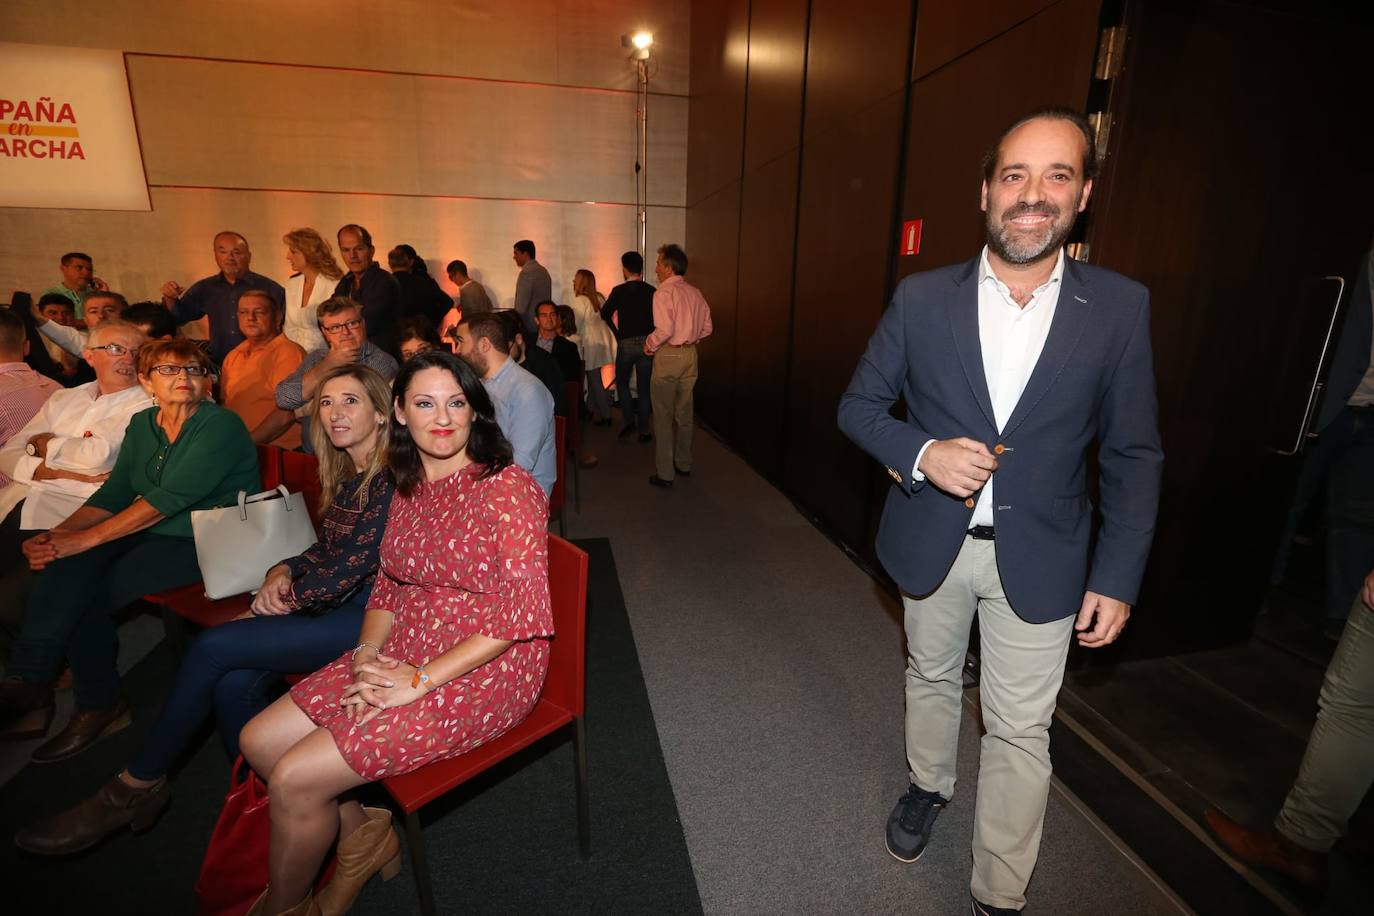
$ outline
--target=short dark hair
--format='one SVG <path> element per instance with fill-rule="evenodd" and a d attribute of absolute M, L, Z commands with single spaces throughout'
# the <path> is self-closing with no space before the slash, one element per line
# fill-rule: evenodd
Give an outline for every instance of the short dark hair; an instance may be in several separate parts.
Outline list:
<path fill-rule="evenodd" d="M 531 258 L 536 258 L 536 249 L 534 241 L 523 239 L 514 243 L 513 248 L 515 251 L 519 251 L 526 254 Z"/>
<path fill-rule="evenodd" d="M 62 305 L 75 310 L 75 306 L 67 296 L 59 293 L 46 293 L 41 296 L 37 304 L 39 310 L 49 305 Z"/>
<path fill-rule="evenodd" d="M 670 267 L 676 276 L 685 276 L 688 268 L 688 259 L 684 250 L 675 243 L 668 243 L 658 248 L 657 252 L 665 264 Z"/>
<path fill-rule="evenodd" d="M 561 331 L 565 335 L 571 336 L 577 333 L 576 322 L 576 314 L 572 307 L 567 305 L 557 305 L 557 313 L 560 320 Z"/>
<path fill-rule="evenodd" d="M 437 347 L 441 345 L 441 341 L 432 321 L 425 315 L 415 315 L 400 320 L 396 326 L 395 338 L 398 346 L 408 340 L 415 339 L 421 340 Z"/>
<path fill-rule="evenodd" d="M 126 298 L 118 292 L 108 291 L 97 291 L 92 293 L 87 296 L 83 305 L 89 304 L 92 300 L 101 299 L 106 299 L 115 302 L 121 314 L 129 309 L 129 304 Z"/>
<path fill-rule="evenodd" d="M 511 340 L 506 323 L 499 316 L 506 313 L 494 313 L 486 312 L 464 317 L 460 324 L 468 329 L 468 336 L 474 340 L 487 339 L 491 344 L 492 348 L 503 354 L 509 354 Z"/>
<path fill-rule="evenodd" d="M 358 301 L 346 296 L 334 296 L 322 302 L 316 307 L 317 323 L 322 329 L 325 317 L 334 315 L 350 309 L 357 310 L 359 318 L 365 319 L 362 306 Z"/>
<path fill-rule="evenodd" d="M 456 272 L 460 272 L 464 276 L 468 276 L 468 268 L 464 261 L 455 259 L 449 262 L 446 268 L 446 273 L 450 275 Z"/>
<path fill-rule="evenodd" d="M 89 255 L 82 252 L 73 251 L 62 255 L 60 261 L 61 265 L 65 266 L 69 264 L 72 260 L 81 259 L 93 264 L 93 258 Z"/>
<path fill-rule="evenodd" d="M 538 315 L 539 309 L 545 306 L 549 306 L 553 308 L 555 314 L 557 314 L 558 308 L 558 304 L 551 300 L 546 299 L 537 303 L 535 309 L 535 314 Z"/>
<path fill-rule="evenodd" d="M 633 274 L 642 275 L 644 271 L 644 262 L 643 258 L 638 251 L 627 251 L 622 255 L 621 260 L 623 268 Z"/>
<path fill-rule="evenodd" d="M 350 223 L 340 227 L 336 234 L 336 243 L 343 231 L 351 231 L 357 234 L 364 245 L 370 248 L 375 248 L 372 238 L 368 230 L 358 224 Z"/>
<path fill-rule="evenodd" d="M 477 480 L 497 474 L 513 462 L 513 449 L 497 423 L 493 403 L 473 369 L 464 360 L 445 350 L 429 350 L 414 356 L 403 365 L 392 384 L 393 402 L 398 406 L 404 403 L 405 394 L 412 379 L 420 372 L 432 368 L 438 368 L 449 372 L 457 382 L 474 414 L 465 451 L 478 470 Z M 424 478 L 420 454 L 408 427 L 395 421 L 388 428 L 387 461 L 399 493 L 408 498 Z"/>
<path fill-rule="evenodd" d="M 1095 135 L 1091 125 L 1082 113 L 1063 106 L 1049 106 L 1031 112 L 1020 117 L 1005 128 L 985 154 L 982 163 L 984 180 L 991 180 L 1000 154 L 1001 145 L 1010 134 L 1021 126 L 1036 120 L 1057 120 L 1069 122 L 1081 132 L 1085 142 L 1084 160 L 1082 164 L 1082 174 L 1085 181 L 1093 178 L 1098 174 L 1099 162 Z"/>
<path fill-rule="evenodd" d="M 508 345 L 513 344 L 517 337 L 523 340 L 527 340 L 525 322 L 515 310 L 503 310 L 494 313 L 505 329 L 505 334 Z"/>
<path fill-rule="evenodd" d="M 148 327 L 147 338 L 152 339 L 174 337 L 176 333 L 176 323 L 174 317 L 161 303 L 149 300 L 134 303 L 124 312 L 123 319 L 126 323 Z"/>
<path fill-rule="evenodd" d="M 22 349 L 27 339 L 27 329 L 23 318 L 14 311 L 8 308 L 0 308 L 0 348 L 8 354 Z"/>

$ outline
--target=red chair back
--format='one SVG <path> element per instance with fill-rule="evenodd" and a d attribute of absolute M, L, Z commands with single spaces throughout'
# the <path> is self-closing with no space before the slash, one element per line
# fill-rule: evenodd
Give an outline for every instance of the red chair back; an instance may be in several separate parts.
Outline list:
<path fill-rule="evenodd" d="M 256 445 L 262 490 L 274 489 L 282 483 L 282 448 L 270 445 Z"/>
<path fill-rule="evenodd" d="M 564 468 L 566 460 L 566 419 L 562 417 L 555 417 L 556 460 L 557 470 L 555 483 L 549 498 L 549 515 L 551 519 L 560 517 L 566 496 L 566 485 L 564 475 Z"/>
<path fill-rule="evenodd" d="M 589 566 L 588 554 L 561 537 L 550 533 L 548 547 L 549 579 L 555 634 L 551 644 L 550 666 L 541 698 L 580 716 L 585 712 L 585 627 Z"/>
<path fill-rule="evenodd" d="M 308 512 L 317 529 L 324 512 L 319 504 L 322 489 L 318 473 L 318 462 L 315 456 L 301 452 L 289 451 L 282 451 L 282 482 L 290 492 L 299 492 L 304 495 Z"/>

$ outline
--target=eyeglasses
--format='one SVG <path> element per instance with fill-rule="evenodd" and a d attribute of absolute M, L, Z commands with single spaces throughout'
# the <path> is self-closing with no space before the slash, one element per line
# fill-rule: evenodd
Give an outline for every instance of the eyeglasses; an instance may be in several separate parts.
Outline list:
<path fill-rule="evenodd" d="M 322 330 L 330 334 L 339 333 L 345 329 L 350 330 L 358 328 L 363 324 L 363 319 L 355 318 L 337 324 L 329 325 L 322 325 Z"/>
<path fill-rule="evenodd" d="M 87 347 L 91 350 L 107 350 L 111 356 L 118 358 L 132 352 L 138 348 L 132 348 L 117 344 L 108 344 L 104 345 Z"/>
<path fill-rule="evenodd" d="M 204 377 L 210 375 L 210 369 L 206 367 L 197 365 L 185 365 L 162 364 L 151 367 L 151 371 L 165 377 L 175 376 L 184 371 L 188 377 Z"/>

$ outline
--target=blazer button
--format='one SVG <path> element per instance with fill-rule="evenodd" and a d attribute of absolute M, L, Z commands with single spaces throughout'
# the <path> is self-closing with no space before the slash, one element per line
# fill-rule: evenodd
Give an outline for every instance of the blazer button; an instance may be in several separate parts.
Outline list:
<path fill-rule="evenodd" d="M 969 508 L 974 508 L 976 503 L 974 499 L 972 497 L 965 499 L 965 506 Z"/>
<path fill-rule="evenodd" d="M 994 453 L 1000 455 L 1004 453 L 1005 449 L 1004 444 L 999 443 L 993 449 Z"/>

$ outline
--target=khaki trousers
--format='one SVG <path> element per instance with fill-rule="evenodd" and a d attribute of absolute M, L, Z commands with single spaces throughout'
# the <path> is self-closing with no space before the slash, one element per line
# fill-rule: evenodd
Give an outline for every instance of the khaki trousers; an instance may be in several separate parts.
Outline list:
<path fill-rule="evenodd" d="M 685 471 L 692 470 L 691 446 L 694 423 L 693 390 L 697 380 L 698 358 L 696 344 L 680 346 L 665 345 L 655 352 L 650 387 L 655 442 L 656 472 L 659 478 L 670 481 L 675 478 L 675 466 Z"/>
<path fill-rule="evenodd" d="M 920 788 L 951 798 L 955 787 L 957 744 L 961 717 L 962 669 L 974 614 L 978 614 L 981 650 L 980 698 L 986 734 L 982 738 L 973 841 L 972 894 L 984 904 L 1020 910 L 1025 904 L 1025 891 L 1037 859 L 1051 773 L 1048 730 L 1063 676 L 1075 616 L 1039 625 L 1019 619 L 1006 599 L 996 565 L 995 541 L 966 539 L 948 575 L 935 592 L 924 598 L 903 597 L 907 646 L 905 739 L 911 781 Z"/>

